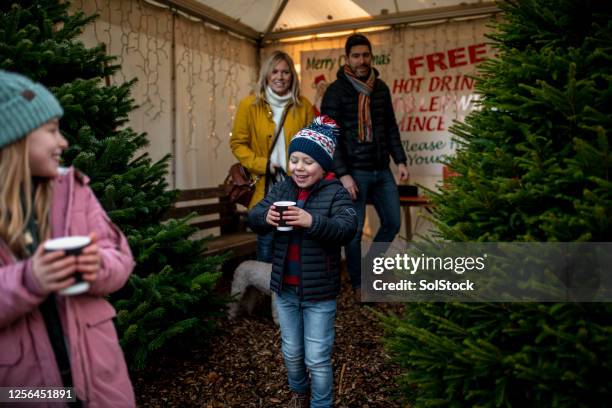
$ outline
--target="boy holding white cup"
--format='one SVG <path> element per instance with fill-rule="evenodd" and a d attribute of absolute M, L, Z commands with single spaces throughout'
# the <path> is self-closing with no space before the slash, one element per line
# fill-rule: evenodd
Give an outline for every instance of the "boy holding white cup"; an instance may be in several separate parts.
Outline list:
<path fill-rule="evenodd" d="M 292 392 L 292 402 L 298 406 L 308 406 L 309 400 L 312 407 L 331 407 L 333 402 L 333 372 L 331 358 L 334 339 L 334 324 L 336 309 L 336 300 L 340 287 L 340 248 L 352 239 L 357 229 L 356 213 L 349 194 L 335 177 L 331 170 L 338 128 L 334 121 L 325 116 L 319 116 L 307 127 L 299 131 L 290 142 L 288 150 L 291 177 L 275 185 L 265 198 L 249 211 L 249 225 L 258 234 L 275 230 L 271 290 L 278 294 L 277 305 L 282 341 L 282 350 L 288 374 L 289 386 Z M 283 205 L 282 217 L 278 210 L 279 205 Z M 306 369 L 310 371 L 310 382 Z"/>

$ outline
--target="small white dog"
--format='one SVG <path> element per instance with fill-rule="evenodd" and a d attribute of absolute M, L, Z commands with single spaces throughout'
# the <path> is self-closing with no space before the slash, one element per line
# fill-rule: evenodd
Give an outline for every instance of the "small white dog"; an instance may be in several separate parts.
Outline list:
<path fill-rule="evenodd" d="M 242 306 L 250 315 L 257 301 L 257 297 L 253 296 L 245 296 L 250 285 L 266 295 L 271 295 L 271 306 L 273 321 L 278 325 L 278 317 L 276 307 L 276 294 L 270 292 L 270 284 L 272 264 L 252 260 L 248 260 L 241 263 L 234 272 L 231 289 L 231 295 L 235 300 L 229 306 L 228 315 L 230 319 L 235 318 Z"/>

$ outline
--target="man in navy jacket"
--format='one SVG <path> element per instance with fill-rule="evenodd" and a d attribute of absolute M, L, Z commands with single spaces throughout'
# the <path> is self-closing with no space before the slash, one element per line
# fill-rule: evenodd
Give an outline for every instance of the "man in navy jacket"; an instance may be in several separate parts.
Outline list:
<path fill-rule="evenodd" d="M 357 301 L 361 301 L 361 233 L 364 223 L 366 201 L 371 201 L 374 205 L 381 222 L 381 226 L 374 238 L 374 242 L 392 242 L 401 225 L 399 196 L 396 181 L 389 167 L 391 157 L 398 166 L 400 180 L 408 180 L 408 174 L 405 153 L 402 146 L 388 86 L 380 79 L 377 70 L 371 67 L 372 57 L 372 49 L 369 40 L 361 34 L 354 34 L 348 38 L 345 46 L 346 64 L 338 71 L 336 80 L 328 88 L 322 101 L 321 112 L 335 120 L 340 128 L 334 160 L 334 171 L 350 194 L 355 203 L 358 219 L 358 232 L 346 249 L 348 271 Z"/>

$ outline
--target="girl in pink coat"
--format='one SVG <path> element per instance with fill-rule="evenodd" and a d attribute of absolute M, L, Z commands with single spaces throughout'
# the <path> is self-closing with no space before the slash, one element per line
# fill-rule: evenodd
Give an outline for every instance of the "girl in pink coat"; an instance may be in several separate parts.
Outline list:
<path fill-rule="evenodd" d="M 59 131 L 59 119 L 64 113 L 57 99 L 43 86 L 19 75 L 0 70 L 0 212 L 0 387 L 19 389 L 35 387 L 73 387 L 77 400 L 76 406 L 97 407 L 134 407 L 135 400 L 125 361 L 112 320 L 116 311 L 103 297 L 123 287 L 135 265 L 123 232 L 114 226 L 88 186 L 88 179 L 74 170 L 59 168 L 60 155 L 67 147 L 67 142 Z M 83 234 L 92 240 L 79 256 L 67 256 L 61 251 L 44 253 L 43 244 L 47 239 Z M 57 293 L 75 283 L 74 273 L 78 271 L 89 286 L 88 292 L 73 296 L 65 296 Z M 42 399 L 35 406 L 58 405 Z"/>

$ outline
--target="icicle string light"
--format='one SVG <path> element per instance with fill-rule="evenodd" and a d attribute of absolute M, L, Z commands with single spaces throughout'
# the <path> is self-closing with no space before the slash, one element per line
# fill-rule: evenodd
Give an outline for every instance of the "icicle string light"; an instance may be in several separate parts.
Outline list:
<path fill-rule="evenodd" d="M 241 79 L 245 74 L 241 56 L 244 40 L 229 35 L 195 17 L 172 9 L 166 5 L 146 0 L 119 1 L 115 0 L 76 0 L 73 4 L 74 10 L 83 10 L 88 14 L 100 14 L 91 29 L 96 42 L 105 44 L 108 53 L 117 57 L 117 63 L 123 67 L 110 79 L 114 83 L 122 83 L 136 76 L 139 80 L 137 102 L 147 119 L 153 121 L 167 114 L 174 114 L 186 119 L 185 134 L 179 136 L 186 141 L 187 151 L 198 151 L 198 137 L 204 133 L 216 159 L 219 147 L 230 137 L 235 113 L 239 99 L 247 95 L 249 90 L 240 88 Z M 176 15 L 175 33 L 176 70 L 182 77 L 172 90 L 179 98 L 186 98 L 187 104 L 185 111 L 168 112 L 170 101 L 159 88 L 166 86 L 169 79 L 164 77 L 171 61 L 172 39 L 172 14 Z M 223 105 L 228 119 L 222 129 L 228 136 L 222 139 L 219 135 L 218 110 Z M 257 77 L 255 73 L 247 76 L 252 80 Z"/>

